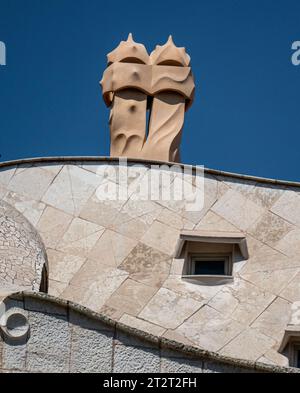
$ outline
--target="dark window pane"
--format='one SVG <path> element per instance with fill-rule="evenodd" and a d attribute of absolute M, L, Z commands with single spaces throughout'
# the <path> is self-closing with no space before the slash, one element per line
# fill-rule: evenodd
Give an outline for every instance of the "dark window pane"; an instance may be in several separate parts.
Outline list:
<path fill-rule="evenodd" d="M 194 274 L 199 275 L 225 275 L 225 262 L 223 261 L 219 261 L 209 260 L 207 261 L 195 261 L 195 269 Z"/>
<path fill-rule="evenodd" d="M 297 353 L 297 367 L 300 368 L 300 350 L 298 350 Z"/>

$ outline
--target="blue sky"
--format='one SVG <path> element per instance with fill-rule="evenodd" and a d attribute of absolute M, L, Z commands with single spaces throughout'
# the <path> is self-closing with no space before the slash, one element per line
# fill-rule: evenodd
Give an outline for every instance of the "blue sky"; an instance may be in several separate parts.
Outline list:
<path fill-rule="evenodd" d="M 300 39 L 300 0 L 195 0 L 191 1 L 163 0 L 140 1 L 60 0 L 0 0 L 0 41 L 5 42 L 7 50 L 7 66 L 0 66 L 0 152 L 2 161 L 35 156 L 109 155 L 108 110 L 102 101 L 99 81 L 106 64 L 106 54 L 132 31 L 137 42 L 144 42 L 149 52 L 158 44 L 163 44 L 171 33 L 177 46 L 185 46 L 192 59 L 192 66 L 196 81 L 196 97 L 193 106 L 187 113 L 182 142 L 182 162 L 192 164 L 202 164 L 210 168 L 288 180 L 300 180 L 300 156 L 299 152 L 300 132 L 300 68 L 291 64 L 292 42 Z"/>

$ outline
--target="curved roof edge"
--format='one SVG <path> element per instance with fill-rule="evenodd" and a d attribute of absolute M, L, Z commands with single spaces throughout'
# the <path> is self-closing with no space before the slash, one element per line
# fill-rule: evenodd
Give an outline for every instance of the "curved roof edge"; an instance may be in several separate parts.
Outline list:
<path fill-rule="evenodd" d="M 45 157 L 27 158 L 8 161 L 0 162 L 0 168 L 12 166 L 17 165 L 26 164 L 62 162 L 91 161 L 95 162 L 96 161 L 102 162 L 107 161 L 115 162 L 124 157 L 91 156 L 56 156 L 52 157 Z M 260 183 L 271 184 L 280 186 L 287 186 L 300 188 L 300 182 L 294 181 L 279 180 L 270 178 L 266 178 L 229 172 L 215 169 L 211 169 L 204 167 L 204 172 L 208 174 L 219 176 L 229 177 L 244 180 L 254 181 Z M 146 165 L 164 165 L 174 165 L 178 166 L 191 168 L 192 170 L 196 169 L 197 165 L 193 165 L 181 163 L 162 161 L 147 160 L 143 159 L 137 159 L 127 158 L 127 161 L 131 163 L 142 163 Z"/>
<path fill-rule="evenodd" d="M 73 302 L 39 292 L 32 292 L 24 291 L 9 295 L 5 298 L 20 300 L 24 300 L 24 298 L 34 298 L 46 302 L 55 304 L 73 311 L 78 312 L 84 315 L 100 322 L 112 328 L 116 328 L 123 332 L 162 348 L 170 349 L 176 351 L 189 355 L 210 361 L 214 361 L 222 364 L 254 370 L 259 372 L 278 373 L 300 373 L 299 369 L 266 364 L 264 363 L 235 358 L 224 356 L 214 352 L 188 345 L 183 344 L 179 342 L 167 339 L 163 337 L 156 336 L 116 321 L 103 314 L 95 312 L 85 307 Z"/>

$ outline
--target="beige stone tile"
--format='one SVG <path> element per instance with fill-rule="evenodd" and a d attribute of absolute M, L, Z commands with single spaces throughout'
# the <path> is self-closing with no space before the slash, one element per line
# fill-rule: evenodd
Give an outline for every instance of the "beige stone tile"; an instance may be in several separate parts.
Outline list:
<path fill-rule="evenodd" d="M 176 331 L 168 329 L 163 335 L 162 337 L 172 341 L 175 341 L 183 344 L 186 345 L 194 346 L 195 344 L 186 337 Z"/>
<path fill-rule="evenodd" d="M 109 172 L 110 165 L 105 162 L 100 162 L 94 161 L 96 162 L 90 161 L 92 162 L 84 162 L 81 166 L 81 168 L 96 174 L 99 174 L 99 176 L 103 176 L 104 180 L 105 179 L 110 175 L 110 170 Z M 107 176 L 107 177 L 105 176 L 106 174 Z"/>
<path fill-rule="evenodd" d="M 167 209 L 176 213 L 176 212 L 183 216 L 184 206 L 185 206 L 185 202 L 183 199 L 179 200 L 174 200 L 174 197 L 170 197 L 170 199 L 164 200 L 161 199 L 156 202 L 166 209 Z"/>
<path fill-rule="evenodd" d="M 7 187 L 10 191 L 13 191 L 19 194 L 26 195 L 34 200 L 39 201 L 45 193 L 56 175 L 38 167 L 25 167 L 21 172 L 17 171 L 10 181 Z"/>
<path fill-rule="evenodd" d="M 163 288 L 161 288 L 145 307 L 139 315 L 139 317 L 160 326 L 167 328 L 174 329 L 177 327 L 185 320 L 189 317 L 201 307 L 201 303 L 193 299 L 188 298 L 180 296 L 176 293 L 170 290 Z"/>
<path fill-rule="evenodd" d="M 121 310 L 126 313 L 135 316 L 139 313 L 151 298 L 157 291 L 157 288 L 142 284 L 131 279 L 127 279 L 113 294 L 106 303 L 107 306 L 117 309 Z"/>
<path fill-rule="evenodd" d="M 269 306 L 255 321 L 252 325 L 253 328 L 255 328 L 262 333 L 272 338 L 279 344 L 282 338 L 283 333 L 286 327 L 289 322 L 291 314 L 291 305 L 292 304 L 281 298 L 276 298 Z"/>
<path fill-rule="evenodd" d="M 172 184 L 170 197 L 167 198 L 167 193 L 165 196 L 165 200 L 161 199 L 157 202 L 166 208 L 178 214 L 186 220 L 190 221 L 194 224 L 197 224 L 216 200 L 217 198 L 217 181 L 212 177 L 206 174 L 204 181 L 204 194 L 203 191 L 203 187 L 201 188 L 194 187 L 192 190 L 190 188 L 190 182 L 183 181 L 181 189 L 183 190 L 180 198 L 176 199 L 174 193 L 174 185 Z M 198 204 L 197 208 L 191 211 L 190 206 L 192 200 L 193 202 L 193 198 L 191 198 L 191 192 L 192 192 L 195 198 L 197 192 L 197 203 L 194 198 L 194 204 Z"/>
<path fill-rule="evenodd" d="M 4 186 L 0 184 L 0 199 L 3 199 L 8 192 L 7 188 Z"/>
<path fill-rule="evenodd" d="M 286 299 L 291 302 L 295 302 L 300 301 L 300 273 L 297 273 L 297 274 L 292 280 L 280 294 L 280 296 Z"/>
<path fill-rule="evenodd" d="M 218 181 L 216 177 L 208 174 L 205 174 L 204 181 L 205 198 L 206 198 L 212 202 L 216 200 L 217 199 L 217 195 Z"/>
<path fill-rule="evenodd" d="M 239 299 L 234 296 L 235 294 L 230 288 L 224 287 L 213 297 L 209 300 L 208 305 L 216 310 L 220 312 L 225 316 L 230 316 L 238 306 L 239 304 Z"/>
<path fill-rule="evenodd" d="M 66 165 L 57 176 L 47 191 L 43 198 L 43 202 L 71 214 L 78 215 L 83 207 L 94 192 L 99 184 L 99 178 L 92 173 L 84 170 L 79 167 L 72 165 Z"/>
<path fill-rule="evenodd" d="M 89 258 L 97 261 L 101 261 L 102 264 L 118 267 L 137 244 L 136 240 L 128 238 L 117 233 L 113 231 L 107 230 L 100 238 L 95 245 L 89 254 Z"/>
<path fill-rule="evenodd" d="M 48 206 L 44 211 L 37 225 L 37 228 L 43 240 L 46 247 L 51 248 L 55 248 L 56 246 L 63 236 L 72 220 L 72 216 L 61 211 Z"/>
<path fill-rule="evenodd" d="M 172 169 L 168 169 L 167 167 L 163 168 L 162 166 L 157 165 L 156 169 L 153 165 L 147 172 L 148 182 L 151 193 L 151 200 L 155 200 L 162 205 L 167 207 L 173 209 L 177 206 L 182 205 L 182 201 L 174 201 L 173 194 L 174 187 L 173 185 L 176 174 Z M 162 200 L 167 197 L 167 200 Z"/>
<path fill-rule="evenodd" d="M 243 196 L 243 195 L 235 191 L 230 189 L 226 194 L 213 205 L 212 210 L 214 212 L 228 221 L 239 229 L 243 231 L 247 230 L 264 212 L 264 209 Z"/>
<path fill-rule="evenodd" d="M 216 232 L 220 231 L 227 232 L 237 232 L 238 229 L 223 218 L 219 216 L 215 213 L 211 211 L 208 211 L 206 215 L 204 216 L 196 227 L 195 229 L 198 230 L 216 231 Z"/>
<path fill-rule="evenodd" d="M 65 283 L 69 283 L 84 263 L 86 259 L 82 257 L 74 255 L 66 254 L 62 252 L 50 249 L 48 249 L 47 253 L 49 268 L 49 278 L 58 282 Z"/>
<path fill-rule="evenodd" d="M 247 198 L 251 200 L 255 203 L 265 208 L 269 208 L 277 201 L 284 191 L 284 189 L 277 185 L 265 184 L 249 180 L 237 179 L 221 176 L 217 178 L 223 181 L 222 182 L 232 189 L 242 194 Z"/>
<path fill-rule="evenodd" d="M 184 322 L 176 331 L 193 341 L 198 346 L 211 351 L 218 351 L 226 344 L 244 330 L 244 326 L 237 322 L 225 316 L 218 311 L 208 306 L 204 306 Z"/>
<path fill-rule="evenodd" d="M 254 193 L 256 182 L 254 181 L 242 179 L 227 177 L 229 176 L 217 176 L 218 180 L 220 181 L 227 186 L 232 189 L 243 195 L 243 196 L 247 198 Z"/>
<path fill-rule="evenodd" d="M 109 181 L 114 182 L 118 184 L 126 184 L 130 186 L 134 183 L 139 184 L 144 176 L 148 169 L 144 164 L 134 164 L 130 162 L 125 163 L 120 162 L 94 161 L 84 161 L 81 166 L 82 168 L 91 172 L 95 173 L 105 181 Z"/>
<path fill-rule="evenodd" d="M 150 286 L 160 287 L 165 280 L 169 274 L 171 261 L 169 256 L 142 243 L 139 243 L 130 253 L 124 261 L 119 267 L 121 269 L 127 271 L 134 280 L 141 282 Z"/>
<path fill-rule="evenodd" d="M 271 348 L 271 349 L 267 351 L 264 355 L 264 357 L 270 362 L 268 363 L 274 364 L 285 367 L 288 367 L 289 365 L 289 361 L 287 357 L 277 352 L 279 351 L 276 350 Z"/>
<path fill-rule="evenodd" d="M 123 310 L 117 309 L 114 308 L 104 304 L 100 309 L 99 313 L 104 314 L 110 318 L 117 321 L 121 318 L 124 313 Z"/>
<path fill-rule="evenodd" d="M 113 230 L 131 239 L 140 240 L 147 230 L 148 230 L 149 226 L 146 222 L 147 221 L 140 218 L 131 218 L 128 214 L 124 213 L 119 213 L 115 218 L 112 225 L 109 227 Z"/>
<path fill-rule="evenodd" d="M 108 266 L 101 263 L 101 261 L 95 261 L 88 259 L 79 270 L 76 274 L 71 281 L 72 286 L 84 287 L 88 288 L 91 284 L 109 280 L 110 278 L 119 277 L 123 277 L 122 282 L 128 277 L 128 273 L 124 271 L 111 266 Z M 122 284 L 120 283 L 118 287 Z M 105 288 L 102 289 L 105 290 Z"/>
<path fill-rule="evenodd" d="M 179 231 L 159 222 L 155 221 L 141 239 L 141 241 L 147 245 L 156 249 L 169 255 L 173 255 L 175 250 L 176 244 L 179 238 Z"/>
<path fill-rule="evenodd" d="M 7 186 L 9 182 L 15 173 L 16 169 L 17 168 L 5 167 L 4 168 L 0 168 L 0 184 L 3 186 Z"/>
<path fill-rule="evenodd" d="M 138 195 L 133 194 L 123 206 L 120 212 L 127 214 L 131 218 L 139 218 L 143 221 L 143 217 L 149 219 L 144 223 L 151 225 L 154 220 L 158 217 L 163 209 L 160 205 L 150 200 L 138 200 Z"/>
<path fill-rule="evenodd" d="M 275 248 L 279 251 L 290 257 L 299 257 L 300 255 L 300 229 L 296 228 L 287 233 L 276 245 Z"/>
<path fill-rule="evenodd" d="M 255 320 L 260 313 L 274 300 L 275 296 L 267 291 L 260 289 L 254 285 L 241 279 L 236 278 L 232 286 L 232 295 L 234 298 L 233 302 L 238 298 L 238 303 L 236 307 L 230 315 L 230 317 L 243 324 L 248 324 Z M 222 312 L 225 312 L 225 308 L 223 308 Z"/>
<path fill-rule="evenodd" d="M 274 254 L 274 250 L 253 237 L 249 234 L 247 234 L 247 239 L 246 237 L 248 250 L 250 257 L 257 255 L 256 254 L 262 253 L 266 253 L 268 254 L 271 250 Z"/>
<path fill-rule="evenodd" d="M 299 261 L 297 259 L 289 258 L 280 252 L 258 241 L 253 243 L 251 237 L 247 235 L 247 245 L 248 243 L 250 257 L 239 273 L 243 275 L 256 272 L 278 270 L 282 269 L 299 267 L 300 265 Z"/>
<path fill-rule="evenodd" d="M 46 206 L 44 203 L 34 200 L 27 196 L 19 194 L 15 192 L 9 191 L 4 198 L 4 200 L 14 207 L 27 218 L 32 225 L 36 226 Z"/>
<path fill-rule="evenodd" d="M 262 206 L 263 207 L 270 209 L 273 205 L 280 197 L 285 191 L 285 189 L 277 185 L 275 186 L 262 184 L 260 183 L 256 183 L 256 185 L 252 193 L 250 193 L 249 198 L 254 202 Z"/>
<path fill-rule="evenodd" d="M 114 267 L 118 266 L 115 260 L 113 251 L 112 246 L 111 235 L 111 231 L 106 230 L 97 242 L 94 247 L 90 252 L 88 256 L 89 258 L 90 259 L 94 261 L 100 263 L 98 264 Z"/>
<path fill-rule="evenodd" d="M 213 205 L 217 201 L 218 195 L 218 184 L 217 180 L 213 177 L 205 174 L 204 185 L 204 193 L 203 198 L 204 196 L 203 206 L 199 206 L 198 211 L 187 211 L 185 208 L 181 213 L 181 215 L 188 220 L 194 223 L 194 224 L 198 224 L 199 222 Z"/>
<path fill-rule="evenodd" d="M 262 289 L 271 293 L 278 295 L 287 285 L 297 273 L 299 270 L 299 268 L 291 268 L 289 269 L 285 269 L 271 270 L 255 272 L 247 274 L 239 274 L 244 279 L 252 283 Z"/>
<path fill-rule="evenodd" d="M 226 193 L 230 188 L 229 186 L 222 181 L 218 180 L 217 193 L 217 199 L 221 199 Z"/>
<path fill-rule="evenodd" d="M 190 168 L 186 167 L 182 168 L 180 167 L 176 168 L 174 165 L 173 172 L 172 170 L 174 177 L 174 182 L 178 182 L 179 186 L 181 183 L 179 182 L 183 181 L 191 184 L 196 187 L 201 188 L 203 185 L 203 180 L 205 176 L 204 169 L 203 167 L 202 170 L 199 166 L 197 175 L 193 174 L 193 172 Z M 211 175 L 206 175 L 209 176 Z"/>
<path fill-rule="evenodd" d="M 204 299 L 205 299 L 206 293 L 204 293 L 204 295 L 202 290 L 203 286 L 187 282 L 182 279 L 181 275 L 170 275 L 163 284 L 163 287 L 173 291 L 177 293 L 179 295 L 189 297 L 203 303 Z"/>
<path fill-rule="evenodd" d="M 283 237 L 291 231 L 294 227 L 286 221 L 274 214 L 267 211 L 257 222 L 248 229 L 248 232 L 255 238 L 271 246 L 275 246 Z"/>
<path fill-rule="evenodd" d="M 60 282 L 53 280 L 50 279 L 49 281 L 48 288 L 48 294 L 52 296 L 58 297 L 62 296 L 61 295 L 68 285 L 68 284 L 64 282 Z"/>
<path fill-rule="evenodd" d="M 118 233 L 111 231 L 111 243 L 115 261 L 117 266 L 119 266 L 136 246 L 138 242 L 137 240 L 129 238 Z"/>
<path fill-rule="evenodd" d="M 122 317 L 121 316 L 120 322 L 126 325 L 148 333 L 157 336 L 161 336 L 166 330 L 166 329 L 148 322 L 141 319 L 125 313 Z"/>
<path fill-rule="evenodd" d="M 56 176 L 61 170 L 62 169 L 64 165 L 55 163 L 39 163 L 32 166 L 37 167 L 38 167 L 45 170 L 50 172 Z"/>
<path fill-rule="evenodd" d="M 73 255 L 79 255 L 77 256 L 87 257 L 89 253 L 93 248 L 100 237 L 104 233 L 105 228 L 95 224 L 79 218 L 74 218 L 61 240 L 57 246 L 57 250 Z"/>
<path fill-rule="evenodd" d="M 264 356 L 263 356 L 261 357 L 257 360 L 257 362 L 269 365 L 275 365 L 277 364 Z"/>
<path fill-rule="evenodd" d="M 197 285 L 198 288 L 199 286 L 199 292 L 204 299 L 204 302 L 208 302 L 211 299 L 224 288 L 229 284 L 221 285 L 215 285 L 209 286 L 211 285 L 206 285 L 194 284 L 194 283 L 191 285 Z M 182 281 L 184 281 L 183 279 Z"/>
<path fill-rule="evenodd" d="M 178 230 L 184 230 L 182 229 L 191 230 L 194 228 L 195 224 L 189 221 L 180 215 L 166 208 L 162 210 L 157 218 L 157 222 L 158 221 L 169 226 Z"/>
<path fill-rule="evenodd" d="M 15 173 L 15 175 L 19 175 L 20 174 L 24 171 L 29 168 L 33 168 L 34 166 L 34 164 L 30 163 L 23 163 L 25 164 L 21 164 L 17 166 Z"/>
<path fill-rule="evenodd" d="M 249 360 L 254 361 L 258 360 L 262 355 L 274 345 L 274 340 L 258 331 L 256 329 L 248 328 L 235 338 L 222 349 L 221 353 L 226 356 L 237 358 L 241 358 Z"/>
<path fill-rule="evenodd" d="M 273 206 L 271 210 L 274 213 L 278 215 L 284 219 L 300 227 L 300 197 L 295 191 L 286 190 L 279 199 Z"/>
<path fill-rule="evenodd" d="M 87 260 L 71 281 L 70 285 L 65 290 L 62 295 L 63 298 L 76 302 L 90 308 L 95 311 L 99 311 L 116 289 L 125 281 L 128 276 L 126 272 L 118 269 L 106 266 L 91 260 Z"/>
<path fill-rule="evenodd" d="M 115 220 L 119 213 L 120 203 L 116 201 L 100 201 L 97 197 L 95 193 L 87 202 L 83 207 L 80 213 L 80 217 L 84 219 L 102 226 L 108 228 L 112 227 Z"/>
<path fill-rule="evenodd" d="M 105 168 L 100 168 L 99 172 L 99 162 L 98 164 L 98 168 L 94 171 L 103 177 L 104 177 L 105 181 L 111 181 L 121 185 L 128 189 L 128 195 L 132 195 L 132 193 L 139 193 L 139 188 L 141 183 L 146 182 L 145 176 L 149 172 L 148 167 L 141 163 L 142 164 L 128 162 L 122 161 L 124 162 L 112 163 L 114 162 L 106 163 L 101 164 Z M 83 166 L 87 169 L 89 169 L 88 165 Z"/>
<path fill-rule="evenodd" d="M 248 282 L 235 277 L 234 283 L 223 288 L 209 301 L 208 305 L 225 315 L 243 324 L 248 324 L 255 320 L 260 313 L 274 300 L 275 296 L 272 294 L 263 290 Z"/>

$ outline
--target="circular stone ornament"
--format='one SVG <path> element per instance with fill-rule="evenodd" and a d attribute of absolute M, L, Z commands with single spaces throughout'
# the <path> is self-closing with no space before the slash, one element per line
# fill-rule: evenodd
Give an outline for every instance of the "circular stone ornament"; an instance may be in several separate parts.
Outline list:
<path fill-rule="evenodd" d="M 1 326 L 3 332 L 9 337 L 15 339 L 19 339 L 24 337 L 27 336 L 29 329 L 29 323 L 27 318 L 22 312 L 12 309 L 7 311 L 4 317 L 5 324 Z"/>

